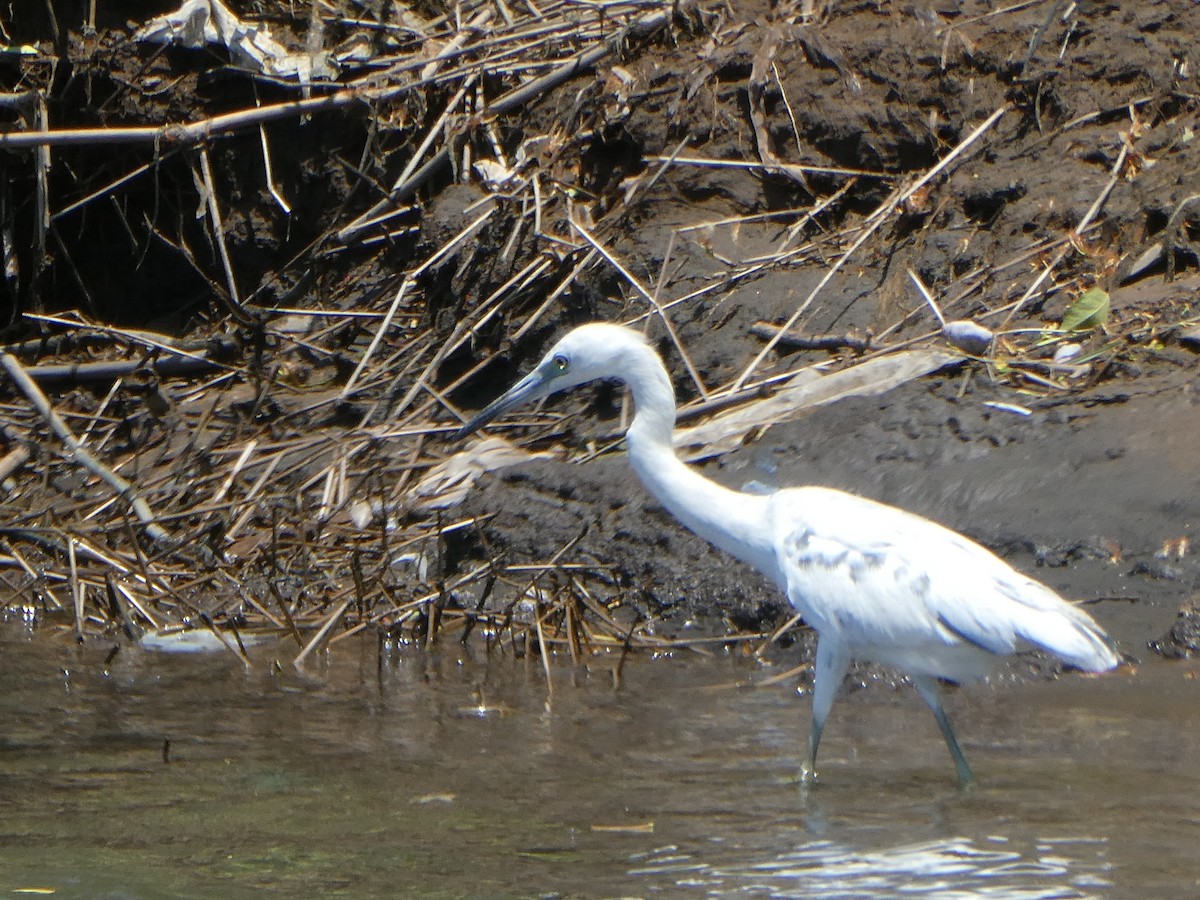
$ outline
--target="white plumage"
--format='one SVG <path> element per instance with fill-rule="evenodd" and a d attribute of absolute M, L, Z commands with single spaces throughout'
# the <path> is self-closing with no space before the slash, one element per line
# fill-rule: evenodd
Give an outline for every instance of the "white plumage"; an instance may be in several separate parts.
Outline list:
<path fill-rule="evenodd" d="M 792 605 L 819 634 L 809 750 L 802 772 L 806 780 L 815 778 L 815 758 L 825 721 L 852 659 L 862 659 L 894 666 L 907 673 L 934 714 L 964 785 L 973 778 L 942 707 L 936 680 L 964 681 L 987 675 L 999 658 L 1027 644 L 1046 650 L 1076 668 L 1096 672 L 1112 669 L 1120 661 L 1102 630 L 1087 613 L 1065 602 L 1048 587 L 1023 575 L 978 544 L 927 519 L 874 501 L 822 487 L 796 487 L 764 495 L 738 492 L 714 483 L 678 459 L 671 445 L 676 409 L 671 382 L 659 358 L 639 334 L 621 326 L 598 323 L 578 327 L 563 338 L 531 372 L 462 428 L 460 437 L 515 407 L 598 378 L 617 378 L 630 386 L 636 413 L 627 434 L 630 460 L 644 483 L 679 520 L 699 535 L 766 574 L 785 591 Z"/>

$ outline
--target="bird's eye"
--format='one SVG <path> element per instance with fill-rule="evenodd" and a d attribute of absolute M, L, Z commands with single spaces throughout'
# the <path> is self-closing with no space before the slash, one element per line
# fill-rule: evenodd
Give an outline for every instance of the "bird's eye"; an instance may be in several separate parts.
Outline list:
<path fill-rule="evenodd" d="M 569 361 L 567 357 L 561 354 L 553 357 L 552 363 L 555 369 L 560 373 L 566 372 L 569 367 Z"/>

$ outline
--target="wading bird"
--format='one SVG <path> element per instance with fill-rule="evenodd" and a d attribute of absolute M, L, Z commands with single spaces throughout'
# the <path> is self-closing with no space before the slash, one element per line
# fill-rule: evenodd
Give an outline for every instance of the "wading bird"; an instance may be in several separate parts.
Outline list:
<path fill-rule="evenodd" d="M 852 658 L 882 663 L 904 671 L 932 711 L 955 764 L 960 785 L 974 780 L 942 705 L 937 680 L 959 682 L 986 676 L 998 658 L 1017 651 L 1020 641 L 1049 652 L 1071 666 L 1093 673 L 1112 669 L 1120 662 L 1104 633 L 1090 616 L 967 538 L 920 516 L 837 490 L 813 486 L 786 488 L 766 495 L 734 491 L 709 480 L 678 458 L 671 444 L 677 409 L 671 382 L 660 358 L 640 334 L 622 326 L 594 322 L 577 328 L 560 340 L 531 372 L 475 416 L 455 436 L 461 438 L 509 410 L 596 379 L 619 379 L 631 390 L 636 412 L 626 436 L 630 461 L 647 488 L 690 530 L 770 577 L 818 635 L 811 728 L 807 756 L 801 770 L 803 781 L 815 780 L 815 759 L 825 723 Z"/>

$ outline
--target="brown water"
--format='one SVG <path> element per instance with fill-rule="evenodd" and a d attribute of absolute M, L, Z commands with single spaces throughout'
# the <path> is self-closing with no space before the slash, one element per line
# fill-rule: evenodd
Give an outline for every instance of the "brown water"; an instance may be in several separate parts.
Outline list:
<path fill-rule="evenodd" d="M 960 793 L 935 725 L 910 689 L 876 686 L 843 694 L 826 735 L 821 784 L 807 792 L 794 781 L 809 708 L 790 688 L 721 689 L 773 673 L 739 656 L 630 658 L 615 689 L 610 659 L 593 660 L 587 671 L 558 668 L 552 697 L 538 665 L 458 650 L 381 652 L 372 641 L 339 650 L 317 681 L 271 672 L 272 647 L 260 648 L 250 673 L 228 655 L 170 655 L 125 648 L 106 665 L 110 645 L 77 647 L 8 630 L 0 640 L 0 892 L 45 888 L 65 897 L 358 896 L 481 897 L 723 896 L 857 898 L 960 898 L 1186 897 L 1200 895 L 1200 681 L 1197 664 L 1148 660 L 1135 674 L 970 688 L 950 698 L 950 710 L 982 785 Z"/>

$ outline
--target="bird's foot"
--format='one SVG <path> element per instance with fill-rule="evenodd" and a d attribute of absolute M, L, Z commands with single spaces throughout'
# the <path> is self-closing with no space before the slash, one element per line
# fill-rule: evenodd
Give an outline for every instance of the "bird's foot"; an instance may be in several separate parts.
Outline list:
<path fill-rule="evenodd" d="M 966 791 L 972 789 L 976 783 L 974 774 L 962 753 L 955 741 L 950 747 L 955 764 L 959 790 Z M 952 734 L 948 739 L 948 744 L 952 739 Z"/>

